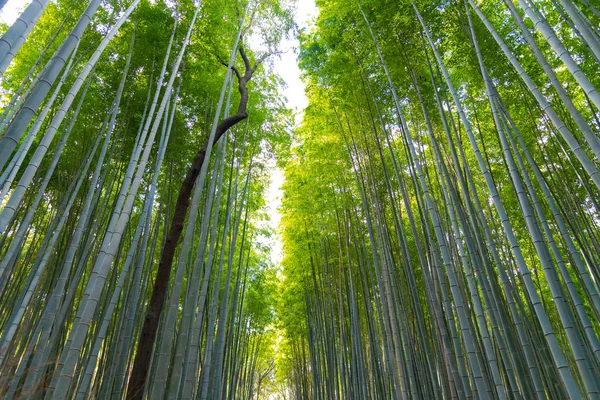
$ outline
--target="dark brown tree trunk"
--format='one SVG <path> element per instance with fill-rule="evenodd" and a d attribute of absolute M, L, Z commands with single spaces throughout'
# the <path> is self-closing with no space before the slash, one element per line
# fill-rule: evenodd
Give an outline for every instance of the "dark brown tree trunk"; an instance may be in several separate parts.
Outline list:
<path fill-rule="evenodd" d="M 167 237 L 161 256 L 155 281 L 153 286 L 151 299 L 147 311 L 137 347 L 132 373 L 129 379 L 126 399 L 131 400 L 141 400 L 143 396 L 160 317 L 165 300 L 176 249 L 182 232 L 185 219 L 189 208 L 192 189 L 204 162 L 209 143 L 209 137 L 195 157 L 181 185 Z M 213 144 L 213 147 L 225 133 L 232 127 L 248 117 L 247 111 L 248 93 L 246 85 L 251 79 L 259 64 L 263 61 L 264 57 L 258 60 L 252 68 L 244 49 L 240 46 L 239 51 L 245 66 L 245 72 L 243 76 L 235 67 L 231 67 L 238 80 L 238 88 L 241 98 L 236 114 L 223 120 L 217 127 Z M 221 61 L 222 64 L 228 65 Z"/>

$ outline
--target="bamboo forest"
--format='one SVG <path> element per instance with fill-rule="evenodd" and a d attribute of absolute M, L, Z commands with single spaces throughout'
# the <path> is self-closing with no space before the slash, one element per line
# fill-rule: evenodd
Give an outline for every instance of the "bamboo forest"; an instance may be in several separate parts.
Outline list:
<path fill-rule="evenodd" d="M 600 0 L 0 0 L 0 399 L 382 400 L 387 399 L 600 399 Z"/>

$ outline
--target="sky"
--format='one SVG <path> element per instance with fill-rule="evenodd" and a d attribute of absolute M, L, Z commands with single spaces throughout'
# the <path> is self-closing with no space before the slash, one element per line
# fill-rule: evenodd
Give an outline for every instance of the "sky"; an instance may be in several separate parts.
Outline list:
<path fill-rule="evenodd" d="M 0 19 L 6 24 L 10 25 L 17 19 L 21 12 L 32 0 L 8 0 L 8 1 L 1 11 L 0 14 Z"/>
<path fill-rule="evenodd" d="M 275 71 L 287 82 L 287 87 L 284 93 L 287 98 L 287 107 L 301 111 L 309 104 L 304 93 L 304 84 L 300 78 L 300 71 L 297 64 L 297 54 L 290 50 L 283 54 L 281 59 L 275 61 Z M 316 6 L 314 0 L 298 0 L 295 16 L 295 20 L 299 28 L 311 28 L 313 20 L 316 16 L 318 11 Z M 294 39 L 284 44 L 283 48 L 291 48 L 298 49 L 298 40 Z"/>
<path fill-rule="evenodd" d="M 274 72 L 281 76 L 287 85 L 283 90 L 287 107 L 295 111 L 296 115 L 296 121 L 300 121 L 303 109 L 309 104 L 305 92 L 305 85 L 300 76 L 300 72 L 297 62 L 297 51 L 299 44 L 295 37 L 282 43 L 281 48 L 288 50 L 279 56 L 274 58 L 273 63 Z M 266 205 L 269 218 L 268 225 L 277 233 L 281 217 L 277 209 L 281 206 L 282 186 L 284 179 L 283 172 L 273 162 L 271 180 L 266 192 Z M 295 13 L 295 20 L 299 28 L 310 28 L 318 12 L 314 0 L 297 0 L 297 7 Z M 31 0 L 9 0 L 0 12 L 0 19 L 8 25 L 12 24 Z M 282 253 L 282 245 L 280 236 L 276 235 L 271 240 L 272 251 L 270 260 L 277 265 L 281 261 Z"/>
<path fill-rule="evenodd" d="M 282 48 L 290 49 L 279 57 L 274 60 L 274 70 L 287 83 L 283 93 L 286 99 L 286 106 L 296 112 L 296 122 L 301 121 L 302 111 L 309 104 L 305 92 L 305 85 L 300 76 L 300 70 L 297 63 L 297 53 L 291 49 L 297 49 L 300 45 L 295 38 L 282 44 Z M 270 185 L 267 189 L 265 198 L 270 227 L 277 232 L 281 217 L 278 209 L 281 205 L 282 192 L 281 187 L 284 181 L 283 171 L 272 164 L 272 172 Z M 295 20 L 299 28 L 310 28 L 318 13 L 314 0 L 297 0 L 297 8 L 295 14 Z M 272 248 L 271 261 L 277 265 L 281 262 L 282 254 L 282 244 L 280 235 L 276 234 L 271 243 Z"/>

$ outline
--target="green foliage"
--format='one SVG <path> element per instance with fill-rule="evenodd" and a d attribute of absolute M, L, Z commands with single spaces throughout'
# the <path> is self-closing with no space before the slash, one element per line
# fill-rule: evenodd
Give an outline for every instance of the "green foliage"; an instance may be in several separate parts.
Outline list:
<path fill-rule="evenodd" d="M 343 396 L 361 398 L 357 391 L 394 397 L 395 391 L 432 398 L 442 395 L 410 381 L 411 371 L 421 380 L 436 357 L 425 356 L 443 342 L 441 330 L 453 325 L 465 344 L 452 347 L 457 355 L 470 345 L 466 337 L 473 328 L 473 337 L 489 337 L 499 346 L 503 339 L 493 333 L 499 323 L 493 307 L 508 308 L 483 294 L 490 286 L 508 300 L 516 297 L 526 319 L 541 332 L 546 317 L 559 338 L 560 350 L 550 344 L 549 360 L 564 350 L 573 374 L 587 373 L 575 366 L 576 345 L 569 341 L 569 317 L 562 312 L 580 299 L 588 311 L 575 317 L 594 321 L 599 310 L 592 311 L 593 300 L 578 288 L 562 311 L 557 296 L 571 284 L 579 285 L 583 270 L 559 270 L 559 264 L 574 267 L 573 251 L 584 255 L 596 239 L 572 225 L 559 229 L 557 220 L 574 218 L 590 228 L 597 225 L 597 206 L 591 206 L 587 215 L 567 211 L 575 204 L 598 198 L 598 191 L 564 142 L 544 108 L 540 107 L 483 23 L 467 2 L 431 1 L 415 2 L 456 91 L 454 99 L 410 1 L 364 0 L 318 1 L 320 13 L 314 30 L 300 32 L 300 65 L 307 81 L 309 102 L 301 127 L 295 133 L 297 145 L 285 171 L 282 229 L 284 242 L 282 316 L 286 342 L 281 368 L 295 398 Z M 592 150 L 541 66 L 532 54 L 516 22 L 502 1 L 483 2 L 479 6 L 517 59 L 590 156 Z M 533 2 L 541 11 L 591 81 L 597 86 L 598 64 L 573 31 L 557 1 Z M 597 134 L 596 109 L 582 97 L 582 89 L 541 35 L 536 35 L 540 48 L 587 125 Z M 521 144 L 511 150 L 504 147 L 501 137 L 505 131 L 494 118 L 492 108 L 475 49 L 467 12 L 471 17 L 482 60 L 503 102 L 501 114 L 510 116 L 519 132 L 508 132 Z M 381 352 L 399 364 L 379 366 L 376 359 L 354 359 L 356 350 L 371 355 Z M 471 313 L 469 326 L 447 307 L 460 308 L 464 300 Z M 534 294 L 521 267 L 517 266 L 520 253 L 533 274 Z M 484 163 L 481 166 L 466 131 L 465 117 Z M 407 125 L 401 126 L 389 78 L 393 85 Z M 509 173 L 516 156 L 527 159 L 517 175 Z M 518 194 L 526 174 L 533 182 L 524 198 Z M 500 205 L 492 202 L 490 184 L 498 192 Z M 533 309 L 535 295 L 540 297 L 545 310 Z M 433 322 L 437 311 L 444 317 L 444 328 Z M 507 376 L 501 369 L 498 376 L 484 378 L 497 383 Z M 470 380 L 478 366 L 467 360 Z M 593 275 L 598 273 L 594 261 L 585 265 Z M 507 225 L 517 239 L 510 243 L 506 236 Z M 353 301 L 358 305 L 358 321 L 351 311 Z M 551 385 L 548 390 L 558 394 L 565 388 Z M 590 341 L 597 342 L 598 327 L 596 323 Z M 537 228 L 544 246 L 532 238 Z M 590 390 L 595 372 L 588 379 L 584 390 Z M 499 208 L 507 213 L 508 221 L 501 221 Z M 501 312 L 519 320 L 513 309 Z M 472 380 L 465 389 L 478 390 Z M 482 307 L 483 314 L 475 316 L 476 307 Z M 543 181 L 533 175 L 538 167 Z M 298 347 L 308 355 L 298 358 Z M 393 381 L 398 367 L 401 380 Z M 379 50 L 388 69 L 384 72 Z M 577 250 L 566 244 L 577 242 Z M 491 182 L 484 178 L 489 169 Z M 401 332 L 408 323 L 410 332 Z M 559 171 L 564 181 L 555 179 Z M 560 288 L 552 283 L 560 278 Z"/>

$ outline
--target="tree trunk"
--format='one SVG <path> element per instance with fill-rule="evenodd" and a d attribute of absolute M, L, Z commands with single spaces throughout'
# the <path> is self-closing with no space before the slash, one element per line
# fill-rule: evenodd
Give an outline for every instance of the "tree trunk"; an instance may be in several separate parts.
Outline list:
<path fill-rule="evenodd" d="M 247 118 L 248 91 L 247 86 L 258 66 L 264 58 L 260 59 L 252 67 L 242 45 L 238 49 L 244 62 L 245 70 L 243 76 L 230 62 L 229 67 L 235 73 L 238 80 L 238 90 L 240 94 L 240 100 L 237 113 L 225 119 L 219 123 L 214 131 L 214 136 L 208 138 L 196 155 L 181 185 L 169 230 L 160 260 L 147 311 L 137 348 L 136 356 L 128 387 L 127 400 L 133 400 L 142 399 L 146 382 L 159 320 L 166 296 L 173 262 L 179 239 L 182 232 L 186 215 L 190 205 L 190 197 L 195 183 L 213 147 L 218 141 L 229 129 Z"/>

